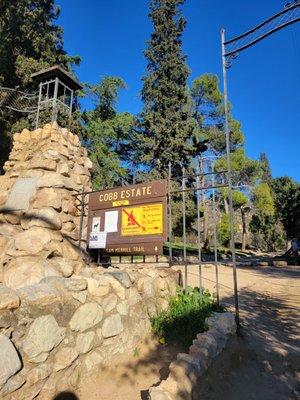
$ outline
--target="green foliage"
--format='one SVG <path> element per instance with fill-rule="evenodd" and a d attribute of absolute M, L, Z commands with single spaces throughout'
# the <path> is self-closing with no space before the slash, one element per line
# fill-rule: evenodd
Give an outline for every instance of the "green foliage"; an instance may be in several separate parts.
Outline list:
<path fill-rule="evenodd" d="M 254 184 L 260 176 L 261 172 L 261 166 L 260 162 L 252 159 L 246 156 L 244 148 L 239 148 L 231 153 L 231 163 L 233 175 L 233 183 L 235 184 L 239 183 L 248 184 Z M 225 155 L 216 161 L 215 166 L 215 171 L 223 171 L 227 170 L 227 160 Z"/>
<path fill-rule="evenodd" d="M 238 209 L 244 206 L 248 203 L 249 199 L 248 198 L 244 193 L 239 190 L 233 190 L 232 193 L 233 207 L 236 209 Z M 227 199 L 228 201 L 228 189 L 226 188 L 222 188 L 221 191 L 222 197 Z"/>
<path fill-rule="evenodd" d="M 266 183 L 261 183 L 254 189 L 253 194 L 253 204 L 256 209 L 257 213 L 262 216 L 273 217 L 275 214 L 274 200 L 273 199 L 269 185 Z"/>
<path fill-rule="evenodd" d="M 218 76 L 211 74 L 204 74 L 195 79 L 192 84 L 191 93 L 195 109 L 194 114 L 199 126 L 201 135 L 202 138 L 208 140 L 210 152 L 218 156 L 226 155 L 226 138 L 224 132 L 225 115 L 223 101 L 223 96 L 219 88 Z M 241 124 L 230 115 L 229 118 L 229 122 L 232 151 L 233 151 L 243 146 L 244 142 L 244 136 L 241 130 Z"/>
<path fill-rule="evenodd" d="M 128 177 L 128 170 L 125 164 L 126 158 L 126 146 L 130 139 L 130 134 L 134 121 L 133 115 L 126 113 L 117 113 L 115 106 L 117 101 L 119 90 L 126 87 L 125 83 L 121 78 L 115 77 L 105 77 L 96 86 L 89 86 L 88 91 L 92 93 L 95 101 L 95 108 L 93 111 L 85 112 L 84 117 L 86 129 L 85 132 L 85 140 L 87 144 L 90 158 L 93 162 L 93 171 L 92 176 L 94 189 L 107 188 L 120 184 Z"/>
<path fill-rule="evenodd" d="M 218 240 L 220 244 L 227 246 L 230 242 L 230 225 L 229 214 L 223 213 L 221 216 L 220 223 L 219 221 L 217 233 L 218 235 Z"/>
<path fill-rule="evenodd" d="M 0 5 L 0 85 L 12 88 L 19 86 L 22 90 L 32 92 L 35 88 L 31 80 L 30 75 L 38 70 L 58 64 L 69 71 L 71 64 L 79 64 L 79 57 L 70 57 L 63 48 L 62 29 L 53 22 L 58 18 L 60 10 L 55 4 L 54 0 L 21 0 L 15 1 L 5 0 L 1 0 Z M 28 128 L 28 120 L 23 118 L 21 124 L 15 125 L 20 119 L 20 114 L 14 114 L 8 110 L 0 110 L 0 129 L 2 137 L 0 144 L 0 167 L 6 160 L 10 151 L 11 141 L 10 136 L 13 130 L 26 125 Z"/>
<path fill-rule="evenodd" d="M 288 239 L 299 238 L 300 236 L 300 184 L 296 182 L 289 177 L 281 177 L 272 180 L 271 186 L 275 204 L 277 218 L 281 221 L 284 227 Z"/>
<path fill-rule="evenodd" d="M 255 247 L 265 251 L 276 251 L 284 248 L 286 239 L 286 236 L 282 224 L 273 216 L 264 215 L 258 214 L 253 214 L 249 227 L 253 235 L 252 242 Z"/>
<path fill-rule="evenodd" d="M 148 62 L 147 69 L 148 73 L 143 79 L 142 99 L 144 103 L 144 107 L 139 119 L 137 130 L 137 146 L 135 155 L 148 171 L 152 172 L 154 176 L 165 176 L 168 168 L 168 163 L 172 162 L 175 173 L 180 174 L 182 165 L 187 166 L 190 162 L 190 156 L 193 150 L 191 140 L 195 134 L 196 123 L 192 115 L 192 102 L 186 85 L 189 72 L 186 62 L 186 58 L 182 52 L 182 42 L 181 37 L 186 23 L 179 8 L 185 0 L 152 0 L 150 4 L 150 17 L 153 23 L 154 30 L 148 43 L 148 49 L 144 52 Z"/>
<path fill-rule="evenodd" d="M 151 318 L 151 322 L 153 331 L 160 339 L 165 339 L 166 342 L 174 341 L 187 347 L 190 345 L 198 333 L 205 331 L 205 318 L 209 316 L 212 311 L 220 310 L 213 301 L 208 291 L 200 291 L 199 288 L 194 288 L 188 287 L 186 292 L 180 288 L 177 289 L 177 295 L 170 299 L 168 309 Z"/>
<path fill-rule="evenodd" d="M 259 159 L 259 160 L 261 164 L 262 173 L 261 180 L 264 183 L 268 183 L 270 186 L 272 179 L 272 175 L 268 157 L 266 153 L 261 153 Z"/>
<path fill-rule="evenodd" d="M 268 251 L 274 251 L 283 247 L 285 239 L 285 237 L 282 225 L 275 215 L 275 206 L 271 191 L 268 183 L 262 182 L 254 189 L 252 201 L 254 206 L 254 212 L 250 224 L 250 230 L 253 235 L 253 244 L 260 249 Z"/>

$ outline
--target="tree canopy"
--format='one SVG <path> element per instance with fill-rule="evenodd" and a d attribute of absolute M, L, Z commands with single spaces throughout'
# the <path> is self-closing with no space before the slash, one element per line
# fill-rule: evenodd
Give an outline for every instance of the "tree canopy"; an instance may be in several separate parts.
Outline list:
<path fill-rule="evenodd" d="M 54 0 L 20 0 L 16 1 L 2 0 L 0 4 L 0 85 L 5 87 L 14 88 L 18 86 L 25 91 L 27 90 L 31 92 L 34 88 L 30 76 L 33 73 L 40 70 L 57 64 L 68 70 L 75 64 L 79 64 L 81 58 L 77 57 L 69 56 L 65 50 L 63 44 L 62 29 L 55 22 L 59 15 L 60 11 Z M 11 144 L 10 137 L 13 125 L 23 116 L 18 113 L 0 109 L 0 129 L 2 137 L 0 144 L 0 165 L 2 166 L 7 159 Z"/>
<path fill-rule="evenodd" d="M 147 74 L 143 79 L 143 86 L 141 96 L 144 104 L 144 108 L 139 117 L 137 141 L 138 145 L 139 160 L 147 170 L 152 172 L 158 176 L 166 176 L 169 162 L 172 162 L 174 171 L 179 174 L 182 166 L 189 166 L 192 147 L 191 140 L 195 134 L 196 126 L 192 113 L 192 104 L 187 86 L 187 79 L 189 75 L 189 69 L 186 63 L 186 58 L 182 50 L 182 35 L 186 22 L 182 15 L 180 7 L 184 2 L 183 0 L 152 0 L 150 4 L 150 18 L 153 24 L 153 30 L 145 55 L 148 61 Z"/>

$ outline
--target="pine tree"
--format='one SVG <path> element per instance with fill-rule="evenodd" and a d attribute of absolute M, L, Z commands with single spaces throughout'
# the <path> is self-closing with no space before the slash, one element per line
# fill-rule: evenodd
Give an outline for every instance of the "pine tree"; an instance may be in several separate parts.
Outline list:
<path fill-rule="evenodd" d="M 125 88 L 126 84 L 121 78 L 109 76 L 103 78 L 98 84 L 90 87 L 90 91 L 93 95 L 95 99 L 95 109 L 84 113 L 83 117 L 85 121 L 85 141 L 87 145 L 90 157 L 93 162 L 92 180 L 94 189 L 100 189 L 112 187 L 118 184 L 122 184 L 124 180 L 128 181 L 129 176 L 128 165 L 127 149 L 134 120 L 133 116 L 127 112 L 119 114 L 116 110 L 116 104 L 120 90 Z"/>
<path fill-rule="evenodd" d="M 36 89 L 31 80 L 30 75 L 35 72 L 40 70 L 57 64 L 66 69 L 70 70 L 72 64 L 78 64 L 81 58 L 68 56 L 63 46 L 62 29 L 53 23 L 58 17 L 60 12 L 59 8 L 55 5 L 55 0 L 20 0 L 16 1 L 6 0 L 1 0 L 0 5 L 0 86 L 13 88 L 19 86 L 22 90 L 31 92 Z M 0 149 L 0 167 L 7 158 L 10 148 L 10 135 L 14 125 L 23 115 L 6 110 L 0 109 L 0 130 L 1 134 Z"/>
<path fill-rule="evenodd" d="M 261 164 L 262 174 L 261 181 L 270 185 L 272 181 L 272 175 L 268 157 L 266 153 L 261 153 L 259 159 L 259 160 Z"/>
<path fill-rule="evenodd" d="M 179 7 L 183 4 L 185 0 L 152 0 L 150 4 L 150 17 L 153 23 L 154 30 L 148 43 L 148 49 L 144 52 L 148 61 L 147 74 L 143 79 L 142 99 L 144 103 L 144 108 L 140 116 L 138 127 L 139 134 L 137 136 L 138 160 L 143 164 L 143 168 L 157 176 L 166 176 L 168 168 L 168 162 L 172 163 L 174 172 L 180 174 L 181 167 L 189 165 L 192 148 L 192 139 L 195 134 L 196 126 L 192 113 L 192 103 L 187 86 L 187 79 L 189 75 L 189 70 L 186 62 L 186 58 L 182 51 L 182 35 L 186 22 L 182 15 Z"/>

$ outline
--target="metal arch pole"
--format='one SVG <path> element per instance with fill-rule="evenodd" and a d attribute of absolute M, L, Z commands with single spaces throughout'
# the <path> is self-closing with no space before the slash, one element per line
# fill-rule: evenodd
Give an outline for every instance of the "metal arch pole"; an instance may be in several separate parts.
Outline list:
<path fill-rule="evenodd" d="M 200 198 L 201 194 L 199 189 L 200 187 L 200 169 L 199 162 L 200 164 L 199 155 L 198 158 L 197 162 L 198 160 L 196 171 L 197 174 L 196 179 L 196 186 L 197 190 L 196 194 L 197 198 L 197 228 L 198 248 L 198 260 L 199 280 L 200 297 L 202 300 L 202 264 L 201 243 L 201 236 L 200 215 L 200 207 L 201 203 Z"/>
<path fill-rule="evenodd" d="M 227 82 L 226 60 L 225 51 L 225 29 L 221 29 L 222 56 L 223 83 L 224 95 L 224 100 L 225 122 L 226 149 L 228 185 L 229 210 L 230 230 L 230 244 L 232 256 L 233 277 L 234 289 L 235 311 L 235 317 L 237 328 L 237 332 L 241 331 L 240 330 L 239 303 L 238 298 L 237 275 L 236 257 L 235 248 L 234 220 L 233 204 L 232 191 L 232 172 L 230 152 L 230 139 L 229 116 Z"/>
<path fill-rule="evenodd" d="M 171 185 L 172 173 L 172 169 L 171 162 L 169 162 L 168 169 L 168 216 L 169 222 L 168 226 L 169 244 L 169 265 L 171 268 L 172 264 L 172 214 L 171 195 Z"/>
<path fill-rule="evenodd" d="M 186 239 L 186 197 L 185 190 L 186 186 L 185 175 L 185 169 L 183 166 L 182 171 L 182 205 L 183 225 L 183 254 L 185 273 L 185 277 L 184 288 L 186 291 L 187 287 L 187 259 L 186 244 L 187 246 Z"/>
<path fill-rule="evenodd" d="M 215 271 L 216 283 L 216 287 L 217 305 L 219 305 L 220 296 L 219 295 L 219 278 L 218 263 L 217 242 L 217 229 L 216 206 L 216 202 L 215 187 L 214 189 L 215 184 L 214 165 L 212 162 L 212 171 L 213 173 L 212 178 L 212 182 L 213 190 L 212 188 L 213 206 L 213 211 L 212 209 L 213 217 L 213 228 L 214 248 L 214 255 Z"/>

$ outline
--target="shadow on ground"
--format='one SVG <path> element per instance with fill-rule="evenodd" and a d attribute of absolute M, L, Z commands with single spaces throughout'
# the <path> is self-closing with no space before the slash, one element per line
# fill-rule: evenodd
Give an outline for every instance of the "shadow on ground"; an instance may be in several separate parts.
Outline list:
<path fill-rule="evenodd" d="M 221 356 L 216 360 L 193 390 L 193 400 L 275 400 L 296 400 L 299 395 L 299 374 L 299 340 L 297 324 L 299 320 L 299 307 L 288 305 L 280 298 L 275 296 L 269 296 L 249 290 L 240 290 L 240 298 L 242 325 L 242 336 L 233 338 Z"/>
<path fill-rule="evenodd" d="M 66 391 L 58 394 L 52 399 L 54 400 L 79 400 L 79 398 L 72 392 Z"/>

